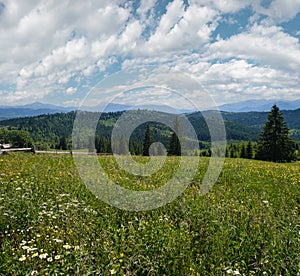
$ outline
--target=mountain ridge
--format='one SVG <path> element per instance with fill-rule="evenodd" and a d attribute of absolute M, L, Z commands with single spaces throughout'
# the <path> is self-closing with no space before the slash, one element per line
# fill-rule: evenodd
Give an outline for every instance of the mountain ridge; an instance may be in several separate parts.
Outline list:
<path fill-rule="evenodd" d="M 84 111 L 97 112 L 101 111 L 108 112 L 116 112 L 120 111 L 138 109 L 140 106 L 125 105 L 127 104 L 110 103 L 106 106 L 101 105 L 91 106 L 92 107 L 87 106 L 77 107 L 73 106 L 67 107 L 39 102 L 34 102 L 29 104 L 14 106 L 0 106 L 0 120 L 21 117 L 36 116 L 44 114 L 67 113 L 65 112 L 75 111 L 79 109 Z M 270 111 L 272 106 L 275 104 L 282 110 L 295 110 L 300 108 L 300 99 L 295 101 L 275 100 L 267 100 L 263 99 L 259 100 L 251 100 L 241 101 L 234 103 L 225 104 L 218 106 L 218 110 L 226 112 L 265 112 Z M 192 113 L 194 110 L 181 109 L 177 109 L 164 105 L 148 105 L 144 104 L 140 109 L 146 109 L 177 114 L 184 113 Z"/>
<path fill-rule="evenodd" d="M 300 99 L 294 100 L 296 101 L 275 100 L 266 100 L 262 99 L 260 100 L 251 100 L 241 101 L 234 103 L 224 104 L 218 107 L 219 109 L 220 110 L 230 112 L 246 112 L 255 111 L 259 112 L 264 111 L 270 111 L 272 106 L 275 104 L 282 110 L 295 110 L 299 108 L 300 108 Z"/>
<path fill-rule="evenodd" d="M 33 137 L 48 141 L 50 138 L 58 140 L 61 136 L 70 137 L 72 132 L 73 124 L 76 114 L 74 111 L 66 113 L 47 114 L 31 117 L 16 118 L 0 121 L 0 126 L 7 126 L 30 131 Z M 225 124 L 227 140 L 247 141 L 248 140 L 257 141 L 264 124 L 267 120 L 268 112 L 242 112 L 238 113 L 232 112 L 221 112 Z M 205 121 L 205 118 L 209 117 L 214 118 L 216 111 L 206 111 L 201 113 L 197 112 L 185 114 L 190 121 L 194 128 L 200 141 L 210 141 L 210 134 Z M 300 141 L 300 109 L 288 111 L 283 110 L 282 112 L 285 119 L 291 132 L 291 138 Z M 108 137 L 114 125 L 123 112 L 113 112 L 111 113 L 102 113 L 102 118 L 100 123 L 101 129 L 99 133 L 103 133 L 105 137 Z M 165 113 L 165 115 L 171 116 L 174 120 L 179 115 Z M 94 112 L 90 112 L 90 116 L 98 115 Z M 139 139 L 143 140 L 142 133 L 139 138 Z"/>

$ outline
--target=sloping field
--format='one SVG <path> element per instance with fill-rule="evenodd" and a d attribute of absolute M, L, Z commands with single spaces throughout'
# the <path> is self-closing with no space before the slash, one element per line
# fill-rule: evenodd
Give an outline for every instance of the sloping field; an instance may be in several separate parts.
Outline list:
<path fill-rule="evenodd" d="M 238 159 L 227 159 L 220 177 L 210 193 L 201 196 L 197 193 L 209 159 L 202 159 L 193 182 L 179 198 L 168 205 L 152 211 L 138 212 L 123 211 L 105 204 L 93 195 L 80 180 L 71 156 L 63 155 L 37 155 L 21 153 L 0 156 L 0 275 L 194 275 L 296 275 L 300 273 L 300 163 L 280 164 Z M 118 184 L 136 189 L 152 189 L 172 177 L 179 160 L 175 157 L 169 157 L 163 169 L 151 178 L 126 175 L 118 169 L 112 157 L 103 155 L 99 161 L 103 164 L 108 175 Z M 146 162 L 141 156 L 139 161 Z"/>

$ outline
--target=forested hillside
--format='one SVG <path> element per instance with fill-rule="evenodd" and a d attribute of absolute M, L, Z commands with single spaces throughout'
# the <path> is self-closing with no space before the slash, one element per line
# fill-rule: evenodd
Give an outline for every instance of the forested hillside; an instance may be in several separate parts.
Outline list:
<path fill-rule="evenodd" d="M 63 138 L 70 146 L 74 120 L 76 112 L 70 112 L 68 113 L 47 114 L 31 117 L 17 118 L 0 121 L 0 126 L 4 126 L 29 131 L 36 145 L 47 148 L 58 148 Z M 227 139 L 235 141 L 257 141 L 260 133 L 267 117 L 267 112 L 254 112 L 238 113 L 222 112 L 226 129 Z M 112 130 L 117 120 L 121 116 L 122 112 L 111 112 L 109 113 L 102 113 L 97 127 L 96 136 L 109 140 Z M 194 127 L 199 140 L 205 142 L 210 141 L 210 135 L 204 118 L 200 112 L 188 114 L 187 116 Z M 291 137 L 300 141 L 300 109 L 292 111 L 284 111 L 282 112 L 291 130 Z M 150 123 L 153 131 L 154 140 L 163 142 L 165 145 L 168 141 L 171 130 L 170 128 L 158 123 Z M 131 136 L 132 143 L 141 143 L 146 129 L 146 124 L 143 124 L 134 131 Z M 164 113 L 160 113 L 160 116 L 168 116 L 170 122 L 175 120 L 177 115 Z M 205 111 L 205 116 L 213 117 L 216 113 L 213 111 Z M 138 111 L 130 111 L 130 115 L 134 120 L 134 116 L 138 116 Z M 99 116 L 99 114 L 91 112 L 85 112 L 91 116 Z M 153 113 L 153 111 L 149 111 L 149 114 Z"/>
<path fill-rule="evenodd" d="M 252 139 L 256 136 L 255 140 L 257 140 L 259 134 L 267 118 L 268 112 L 221 112 L 226 125 L 227 137 L 230 139 L 231 134 L 236 136 L 239 131 L 245 135 L 245 131 L 250 131 L 249 135 Z M 290 131 L 291 138 L 300 141 L 300 109 L 296 110 L 283 110 L 282 113 L 284 117 Z M 198 112 L 197 113 L 193 113 L 189 115 L 189 117 L 196 118 L 203 116 Z M 203 113 L 207 116 L 214 116 L 215 111 L 204 111 Z M 232 126 L 230 128 L 228 124 Z M 244 140 L 243 138 L 239 140 Z"/>
<path fill-rule="evenodd" d="M 241 112 L 237 113 L 231 112 L 222 112 L 222 115 L 225 120 L 227 120 L 235 122 L 248 126 L 260 127 L 265 123 L 268 112 Z M 281 111 L 290 129 L 300 129 L 300 109 L 296 109 L 298 110 L 283 110 Z"/>

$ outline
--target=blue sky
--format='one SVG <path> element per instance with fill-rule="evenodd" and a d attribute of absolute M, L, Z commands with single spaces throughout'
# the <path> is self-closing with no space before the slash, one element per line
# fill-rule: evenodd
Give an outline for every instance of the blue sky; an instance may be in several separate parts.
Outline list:
<path fill-rule="evenodd" d="M 218 104 L 230 103 L 250 99 L 280 99 L 291 100 L 300 99 L 300 0 L 198 0 L 192 1 L 184 0 L 164 1 L 152 0 L 129 1 L 93 0 L 80 1 L 0 0 L 0 105 L 19 105 L 37 101 L 66 106 L 77 106 L 93 87 L 110 74 L 136 66 L 146 66 L 154 63 L 157 67 L 166 66 L 193 75 L 210 94 Z M 139 96 L 139 101 L 143 103 L 143 92 Z"/>

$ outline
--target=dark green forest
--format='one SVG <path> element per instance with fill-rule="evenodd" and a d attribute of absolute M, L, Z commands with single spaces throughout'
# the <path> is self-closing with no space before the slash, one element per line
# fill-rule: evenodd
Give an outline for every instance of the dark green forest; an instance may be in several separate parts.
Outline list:
<path fill-rule="evenodd" d="M 0 126 L 4 127 L 11 130 L 21 130 L 26 131 L 30 134 L 32 142 L 37 149 L 71 149 L 72 147 L 72 137 L 73 123 L 76 115 L 75 111 L 66 113 L 47 114 L 36 116 L 10 119 L 0 121 Z M 246 112 L 240 113 L 222 112 L 225 125 L 228 144 L 227 151 L 227 156 L 232 157 L 245 157 L 252 158 L 256 149 L 256 143 L 257 143 L 267 117 L 268 112 Z M 156 123 L 154 118 L 153 122 L 149 122 L 141 125 L 135 129 L 130 138 L 129 151 L 134 154 L 142 154 L 143 150 L 143 140 L 147 126 L 151 126 L 151 133 L 153 141 L 160 142 L 168 149 L 172 135 L 172 129 L 160 123 Z M 111 153 L 110 139 L 112 130 L 123 112 L 114 112 L 101 114 L 93 112 L 84 112 L 86 117 L 99 118 L 95 136 L 95 147 L 98 153 Z M 210 152 L 209 148 L 210 134 L 204 118 L 202 114 L 198 112 L 197 113 L 185 114 L 195 129 L 201 150 L 200 155 L 210 156 Z M 290 137 L 299 142 L 300 140 L 300 109 L 292 111 L 282 111 L 290 131 Z M 73 143 L 79 148 L 89 148 L 92 142 L 80 137 Z M 178 115 L 163 113 L 159 113 L 159 116 L 165 116 L 172 126 Z M 129 112 L 129 116 L 133 119 L 139 117 L 139 112 L 134 110 Z M 251 150 L 252 154 L 245 154 L 248 142 L 251 141 Z M 214 117 L 214 111 L 205 111 L 205 116 Z M 143 116 L 148 112 L 147 116 L 152 117 L 155 111 L 143 111 Z"/>

